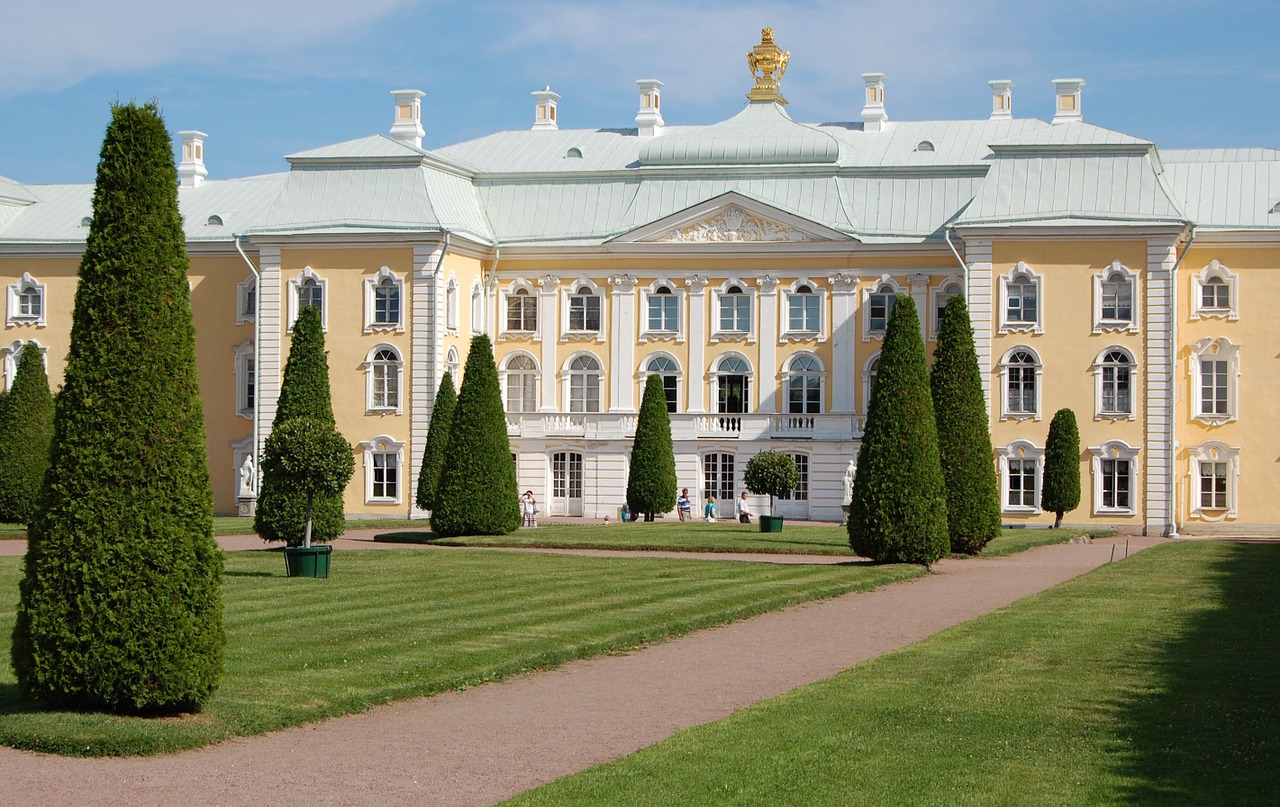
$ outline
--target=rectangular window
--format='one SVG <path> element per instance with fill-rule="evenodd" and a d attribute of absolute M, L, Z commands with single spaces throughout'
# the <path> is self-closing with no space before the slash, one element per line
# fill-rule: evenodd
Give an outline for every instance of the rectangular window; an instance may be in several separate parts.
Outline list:
<path fill-rule="evenodd" d="M 648 331 L 674 332 L 678 330 L 678 298 L 670 294 L 655 294 L 649 297 Z"/>
<path fill-rule="evenodd" d="M 372 465 L 372 499 L 395 500 L 398 496 L 398 455 L 394 453 L 375 453 L 371 455 Z"/>
<path fill-rule="evenodd" d="M 1130 486 L 1131 474 L 1130 461 L 1125 459 L 1102 459 L 1101 464 L 1102 486 L 1102 507 L 1106 509 L 1131 510 L 1132 506 Z"/>
<path fill-rule="evenodd" d="M 1102 371 L 1102 412 L 1110 414 L 1127 414 L 1132 412 L 1132 400 L 1129 368 L 1124 366 L 1103 366 Z"/>
<path fill-rule="evenodd" d="M 1228 376 L 1228 362 L 1224 360 L 1201 360 L 1200 365 L 1201 370 L 1200 399 L 1200 415 L 1229 415 L 1227 382 Z"/>
<path fill-rule="evenodd" d="M 256 285 L 250 284 L 245 289 L 243 297 L 244 304 L 242 311 L 242 315 L 246 317 L 254 317 L 256 314 Z"/>
<path fill-rule="evenodd" d="M 1032 414 L 1036 413 L 1035 375 L 1036 371 L 1034 367 L 1024 366 L 1011 366 L 1008 370 L 1008 405 L 1010 414 Z"/>
<path fill-rule="evenodd" d="M 1227 462 L 1201 461 L 1199 465 L 1200 485 L 1200 508 L 1208 510 L 1222 510 L 1227 508 Z"/>
<path fill-rule="evenodd" d="M 601 326 L 601 302 L 598 296 L 573 295 L 569 300 L 569 331 L 598 332 Z"/>
<path fill-rule="evenodd" d="M 1107 282 L 1102 285 L 1102 319 L 1109 321 L 1127 322 L 1132 320 L 1132 286 L 1129 282 Z"/>
<path fill-rule="evenodd" d="M 508 297 L 508 313 L 507 330 L 512 331 L 518 331 L 531 332 L 537 330 L 537 300 L 533 296 L 523 293 L 519 293 Z"/>
<path fill-rule="evenodd" d="M 528 413 L 536 411 L 537 376 L 529 373 L 508 373 L 507 378 L 507 413 Z"/>
<path fill-rule="evenodd" d="M 1007 321 L 1011 323 L 1033 323 L 1037 321 L 1037 307 L 1036 288 L 1033 283 L 1025 281 L 1008 284 Z"/>
<path fill-rule="evenodd" d="M 750 330 L 751 324 L 750 314 L 751 310 L 751 298 L 747 295 L 740 293 L 726 294 L 720 298 L 720 330 L 728 332 L 746 332 Z"/>
<path fill-rule="evenodd" d="M 1037 464 L 1035 459 L 1016 459 L 1010 458 L 1008 462 L 1008 506 L 1012 508 L 1034 508 L 1038 507 L 1037 484 Z"/>
<path fill-rule="evenodd" d="M 869 330 L 873 332 L 884 332 L 887 328 L 887 323 L 896 295 L 892 293 L 877 292 L 870 295 L 869 304 Z"/>
<path fill-rule="evenodd" d="M 809 456 L 805 454 L 791 454 L 799 475 L 799 481 L 796 488 L 779 497 L 779 500 L 807 501 L 809 497 Z"/>
<path fill-rule="evenodd" d="M 816 332 L 820 330 L 820 298 L 815 294 L 798 294 L 790 296 L 789 307 L 789 330 L 795 332 Z"/>
<path fill-rule="evenodd" d="M 674 375 L 664 375 L 662 377 L 664 392 L 666 398 L 668 411 L 670 413 L 676 413 L 678 404 L 678 378 Z"/>
<path fill-rule="evenodd" d="M 399 323 L 400 316 L 399 289 L 393 281 L 387 280 L 379 284 L 375 291 L 375 300 L 374 323 L 381 325 L 394 325 Z"/>
<path fill-rule="evenodd" d="M 255 359 L 253 355 L 249 355 L 243 358 L 244 373 L 242 379 L 242 411 L 252 412 L 255 406 L 256 386 L 256 372 Z"/>

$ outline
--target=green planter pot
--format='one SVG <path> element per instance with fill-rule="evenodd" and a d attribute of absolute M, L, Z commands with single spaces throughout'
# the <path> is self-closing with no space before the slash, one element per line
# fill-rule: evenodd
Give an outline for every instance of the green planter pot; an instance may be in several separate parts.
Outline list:
<path fill-rule="evenodd" d="M 284 551 L 288 577 L 302 577 L 325 578 L 329 576 L 332 546 L 327 544 L 308 547 L 286 547 Z"/>
<path fill-rule="evenodd" d="M 763 515 L 759 517 L 759 526 L 760 532 L 767 533 L 774 533 L 781 532 L 783 528 L 784 517 Z"/>

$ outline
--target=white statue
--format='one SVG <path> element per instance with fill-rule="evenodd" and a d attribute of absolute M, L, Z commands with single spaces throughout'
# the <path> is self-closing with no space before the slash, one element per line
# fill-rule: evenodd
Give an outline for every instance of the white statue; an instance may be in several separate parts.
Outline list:
<path fill-rule="evenodd" d="M 856 459 L 850 461 L 843 479 L 844 493 L 842 504 L 847 505 L 851 504 L 854 480 L 856 473 Z"/>
<path fill-rule="evenodd" d="M 239 472 L 240 479 L 239 494 L 240 498 L 253 498 L 256 494 L 255 486 L 256 478 L 256 468 L 252 455 L 246 455 L 244 461 L 240 467 Z"/>

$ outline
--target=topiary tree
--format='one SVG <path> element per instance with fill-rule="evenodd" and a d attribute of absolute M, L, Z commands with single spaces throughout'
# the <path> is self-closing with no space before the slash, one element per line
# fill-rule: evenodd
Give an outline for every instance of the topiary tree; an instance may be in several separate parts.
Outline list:
<path fill-rule="evenodd" d="M 650 375 L 646 381 L 630 460 L 626 499 L 628 509 L 635 514 L 644 513 L 645 521 L 654 521 L 654 513 L 665 513 L 674 508 L 677 495 L 677 479 L 669 413 L 662 377 L 658 375 Z"/>
<path fill-rule="evenodd" d="M 299 312 L 293 327 L 292 338 L 271 432 L 285 422 L 300 417 L 316 418 L 334 429 L 335 423 L 332 406 L 325 341 L 319 308 L 307 306 Z M 265 472 L 264 467 L 255 515 L 254 529 L 266 542 L 282 541 L 291 547 L 303 545 L 308 506 L 306 494 Z M 312 542 L 327 542 L 341 535 L 346 528 L 342 491 L 324 491 L 314 495 Z"/>
<path fill-rule="evenodd" d="M 39 349 L 29 344 L 21 351 L 11 390 L 4 408 L 0 410 L 0 521 L 27 524 L 35 516 L 45 473 L 49 466 L 49 453 L 53 430 L 53 399 Z"/>
<path fill-rule="evenodd" d="M 442 377 L 432 411 L 416 492 L 416 504 L 422 511 L 434 511 L 440 478 L 448 445 L 449 435 L 457 402 L 457 397 L 451 373 L 445 371 Z"/>
<path fill-rule="evenodd" d="M 465 367 L 432 516 L 432 530 L 443 536 L 470 535 L 500 535 L 512 532 L 520 526 L 521 517 L 514 461 L 511 454 L 492 345 L 487 335 L 473 336 Z"/>
<path fill-rule="evenodd" d="M 893 307 L 883 345 L 876 385 L 871 400 L 856 468 L 848 521 L 849 544 L 857 554 L 882 562 L 904 562 L 929 565 L 946 554 L 950 545 L 947 527 L 945 485 L 939 457 L 936 426 L 918 317 L 914 303 L 909 296 L 899 296 Z"/>
<path fill-rule="evenodd" d="M 183 231 L 176 198 L 177 181 L 170 138 L 155 104 L 113 106 L 98 166 L 91 224 L 80 267 L 63 389 L 56 398 L 51 461 L 31 528 L 12 647 L 13 662 L 22 695 L 61 706 L 150 713 L 192 710 L 213 693 L 222 667 L 224 642 L 221 591 L 222 555 L 212 536 L 212 502 Z"/>
<path fill-rule="evenodd" d="M 1074 412 L 1066 407 L 1057 411 L 1051 421 L 1046 441 L 1041 499 L 1041 509 L 1055 513 L 1054 529 L 1060 527 L 1064 513 L 1079 507 L 1081 491 L 1079 432 Z"/>
<path fill-rule="evenodd" d="M 353 448 L 332 425 L 319 418 L 301 417 L 288 420 L 274 427 L 265 444 L 262 467 L 265 473 L 275 476 L 281 486 L 304 497 L 306 505 L 303 547 L 311 547 L 315 498 L 327 494 L 341 494 L 354 472 Z"/>
<path fill-rule="evenodd" d="M 774 513 L 775 497 L 786 495 L 796 488 L 800 480 L 799 472 L 792 457 L 788 454 L 774 451 L 764 451 L 755 455 L 747 462 L 744 472 L 744 485 L 752 493 L 758 495 L 768 495 L 770 499 L 770 515 Z"/>
<path fill-rule="evenodd" d="M 933 405 L 936 419 L 941 464 L 946 485 L 948 527 L 952 552 L 974 555 L 999 534 L 1001 524 L 999 486 L 994 463 L 988 416 L 972 329 L 965 299 L 958 295 L 949 299 L 943 312 L 930 379 Z"/>

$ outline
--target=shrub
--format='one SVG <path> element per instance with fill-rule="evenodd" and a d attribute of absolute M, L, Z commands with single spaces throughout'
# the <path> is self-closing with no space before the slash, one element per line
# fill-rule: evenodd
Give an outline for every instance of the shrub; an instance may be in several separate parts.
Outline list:
<path fill-rule="evenodd" d="M 425 512 L 434 510 L 440 478 L 448 445 L 449 435 L 457 402 L 457 397 L 451 373 L 446 371 L 442 377 L 432 411 L 416 492 L 416 505 Z"/>
<path fill-rule="evenodd" d="M 893 306 L 880 358 L 880 366 L 869 409 L 856 470 L 848 522 L 850 545 L 857 554 L 882 562 L 905 562 L 929 565 L 949 552 L 945 487 L 938 451 L 936 422 L 929 390 L 928 374 L 915 304 L 909 296 L 899 296 Z"/>
<path fill-rule="evenodd" d="M 50 465 L 30 531 L 12 648 L 14 666 L 22 695 L 61 706 L 132 712 L 172 712 L 194 708 L 214 691 L 222 667 L 224 642 L 221 593 L 222 554 L 212 536 L 212 503 L 185 251 L 171 141 L 155 105 L 114 105 L 98 165 L 92 220 L 79 272 L 64 385 L 57 398 Z"/>
<path fill-rule="evenodd" d="M 799 472 L 792 457 L 788 454 L 774 451 L 764 451 L 755 455 L 747 462 L 744 472 L 744 484 L 749 491 L 757 495 L 768 495 L 770 499 L 770 515 L 774 512 L 774 497 L 786 495 L 796 488 L 800 480 Z"/>
<path fill-rule="evenodd" d="M 263 464 L 264 472 L 274 475 L 282 486 L 303 496 L 306 504 L 303 547 L 311 547 L 315 497 L 327 494 L 341 494 L 354 472 L 353 448 L 332 425 L 319 418 L 300 417 L 288 420 L 274 427 L 265 444 Z"/>
<path fill-rule="evenodd" d="M 1001 522 L 998 478 L 996 474 L 986 405 L 966 300 L 959 295 L 947 301 L 943 314 L 930 378 L 941 463 L 946 486 L 947 516 L 951 551 L 974 555 L 999 534 Z"/>
<path fill-rule="evenodd" d="M 509 534 L 520 526 L 521 519 L 514 461 L 511 456 L 505 416 L 491 344 L 487 335 L 481 334 L 472 339 L 450 432 L 448 446 L 432 516 L 432 529 L 441 536 Z"/>
<path fill-rule="evenodd" d="M 0 521 L 27 524 L 35 516 L 45 473 L 49 466 L 49 454 L 53 431 L 53 399 L 39 349 L 30 345 L 21 352 L 11 391 L 0 414 Z"/>
<path fill-rule="evenodd" d="M 655 513 L 664 513 L 674 509 L 677 493 L 677 479 L 669 414 L 662 376 L 650 375 L 646 381 L 630 460 L 626 499 L 627 506 L 631 513 L 645 513 L 645 521 L 652 521 Z"/>
<path fill-rule="evenodd" d="M 289 354 L 286 362 L 272 431 L 287 421 L 301 417 L 315 418 L 333 427 L 335 423 L 332 407 L 325 341 L 319 309 L 305 306 L 300 312 L 294 324 Z M 307 495 L 302 491 L 291 487 L 280 479 L 275 479 L 263 469 L 253 529 L 266 541 L 283 541 L 289 546 L 303 545 L 307 521 Z M 341 535 L 346 530 L 342 491 L 317 493 L 314 498 L 312 542 L 327 542 Z"/>
<path fill-rule="evenodd" d="M 1072 410 L 1064 408 L 1057 411 L 1051 421 L 1046 441 L 1041 506 L 1043 510 L 1055 513 L 1054 529 L 1060 527 L 1064 513 L 1075 509 L 1080 504 L 1081 490 L 1079 435 L 1076 419 Z"/>

